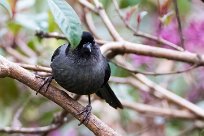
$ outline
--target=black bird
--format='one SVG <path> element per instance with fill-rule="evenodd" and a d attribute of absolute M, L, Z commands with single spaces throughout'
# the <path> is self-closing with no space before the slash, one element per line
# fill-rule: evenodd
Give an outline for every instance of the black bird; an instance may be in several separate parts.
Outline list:
<path fill-rule="evenodd" d="M 54 78 L 56 82 L 65 89 L 73 93 L 80 95 L 88 95 L 89 102 L 85 109 L 79 114 L 86 113 L 83 122 L 88 118 L 91 111 L 91 105 L 90 94 L 96 93 L 100 98 L 105 99 L 106 102 L 115 109 L 120 108 L 124 108 L 110 87 L 108 83 L 111 71 L 107 60 L 101 53 L 99 46 L 95 42 L 93 37 L 91 33 L 87 32 L 83 32 L 81 40 L 79 44 L 75 49 L 71 49 L 69 45 L 65 44 L 57 48 L 54 53 L 51 59 L 52 77 L 46 80 L 39 90 L 48 82 L 47 88 L 52 80 Z"/>

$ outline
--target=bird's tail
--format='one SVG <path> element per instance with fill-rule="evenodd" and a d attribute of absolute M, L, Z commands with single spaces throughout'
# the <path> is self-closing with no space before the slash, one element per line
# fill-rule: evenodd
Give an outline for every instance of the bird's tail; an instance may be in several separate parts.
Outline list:
<path fill-rule="evenodd" d="M 123 109 L 123 107 L 121 103 L 116 96 L 113 91 L 108 84 L 107 82 L 101 89 L 98 90 L 96 94 L 101 98 L 105 100 L 108 104 L 116 109 L 119 108 Z"/>

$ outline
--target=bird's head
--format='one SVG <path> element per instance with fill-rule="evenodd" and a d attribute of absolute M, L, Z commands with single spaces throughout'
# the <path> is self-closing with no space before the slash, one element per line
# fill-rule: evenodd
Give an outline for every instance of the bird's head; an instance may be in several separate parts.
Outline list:
<path fill-rule="evenodd" d="M 84 31 L 82 35 L 82 38 L 79 44 L 76 49 L 76 50 L 80 52 L 81 55 L 89 55 L 93 53 L 95 49 L 95 43 L 93 35 L 91 33 Z"/>

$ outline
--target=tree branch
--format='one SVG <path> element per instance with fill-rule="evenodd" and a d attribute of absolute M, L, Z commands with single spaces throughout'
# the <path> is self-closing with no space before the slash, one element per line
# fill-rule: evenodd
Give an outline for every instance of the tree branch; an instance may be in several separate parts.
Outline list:
<path fill-rule="evenodd" d="M 139 73 L 140 74 L 153 76 L 157 76 L 168 75 L 179 74 L 187 72 L 192 70 L 198 67 L 200 65 L 196 64 L 195 64 L 186 69 L 182 70 L 173 71 L 161 73 L 157 72 L 153 72 L 143 71 L 133 69 L 126 67 L 125 67 L 121 65 L 117 62 L 114 62 L 114 64 L 123 69 L 128 71 L 132 73 L 138 74 Z"/>
<path fill-rule="evenodd" d="M 79 0 L 79 3 L 85 7 L 86 7 L 90 10 L 96 14 L 98 14 L 97 10 L 93 4 L 92 4 L 86 0 Z"/>
<path fill-rule="evenodd" d="M 182 31 L 181 20 L 180 21 L 179 11 L 178 7 L 177 0 L 173 0 L 175 10 L 176 14 L 176 17 L 178 25 L 178 30 L 180 38 L 180 43 L 182 48 L 184 48 L 184 39 Z"/>
<path fill-rule="evenodd" d="M 133 43 L 126 41 L 123 40 L 123 39 L 116 30 L 112 23 L 108 17 L 102 6 L 98 0 L 94 0 L 96 6 L 98 10 L 98 12 L 100 16 L 104 22 L 108 30 L 114 39 L 115 40 L 119 42 L 112 42 L 108 43 L 101 47 L 102 52 L 103 54 L 107 53 L 109 58 L 115 56 L 116 54 L 133 53 L 141 55 L 151 56 L 154 57 L 163 58 L 180 61 L 190 63 L 201 65 L 204 65 L 204 56 L 188 52 L 183 52 L 160 48 L 158 47 L 153 47 L 146 45 Z M 133 75 L 133 78 L 135 78 L 145 85 L 145 87 L 150 88 L 147 90 L 150 90 L 157 91 L 156 95 L 156 97 L 158 93 L 160 97 L 167 98 L 167 99 L 172 101 L 196 114 L 201 117 L 204 118 L 204 113 L 203 109 L 184 99 L 178 96 L 164 88 L 163 88 L 145 77 L 141 74 L 136 74 L 138 75 Z M 127 62 L 124 59 L 116 58 L 116 62 L 117 61 L 123 60 L 123 62 Z"/>
<path fill-rule="evenodd" d="M 176 49 L 176 50 L 183 51 L 184 51 L 183 49 L 175 44 L 172 43 L 164 39 L 156 37 L 156 36 L 151 35 L 147 33 L 142 32 L 133 28 L 125 19 L 122 14 L 119 8 L 118 4 L 116 0 L 112 0 L 117 13 L 118 13 L 119 16 L 127 28 L 134 32 L 134 35 L 137 36 L 138 36 L 149 39 L 150 40 L 151 40 L 164 44 Z"/>
<path fill-rule="evenodd" d="M 145 114 L 153 116 L 157 115 L 162 116 L 169 118 L 174 118 L 191 119 L 199 119 L 199 116 L 197 116 L 186 110 L 181 110 L 166 108 L 162 108 L 149 105 L 145 104 L 144 104 L 133 102 L 122 101 L 123 104 L 126 108 L 134 110 L 143 114 Z"/>
<path fill-rule="evenodd" d="M 32 128 L 18 127 L 8 127 L 0 128 L 0 133 L 6 133 L 11 134 L 15 133 L 28 134 L 37 134 L 49 131 L 57 128 L 58 126 L 58 124 L 52 124 L 47 126 L 41 127 L 32 127 L 34 128 L 30 127 Z"/>
<path fill-rule="evenodd" d="M 11 62 L 4 58 L 5 57 L 0 56 L 0 76 L 1 78 L 6 77 L 10 77 L 15 79 L 23 83 L 28 86 L 32 89 L 36 91 L 42 84 L 42 80 L 34 77 L 36 76 L 23 68 Z M 56 88 L 56 87 L 51 86 L 47 89 L 49 90 L 45 93 L 43 88 L 40 92 L 40 94 L 41 94 L 49 99 L 59 105 L 63 108 L 69 113 L 73 116 L 80 121 L 84 120 L 83 119 L 83 115 L 79 115 L 78 113 L 85 108 L 80 104 L 72 99 L 68 94 L 63 91 Z M 92 113 L 87 124 L 83 124 L 85 125 L 96 135 L 105 135 L 109 136 L 114 135 L 119 135 L 114 130 L 109 127 L 95 116 Z"/>
<path fill-rule="evenodd" d="M 108 29 L 109 32 L 114 39 L 115 40 L 119 41 L 123 41 L 123 39 L 116 30 L 114 26 L 108 17 L 105 11 L 102 6 L 102 5 L 98 0 L 94 0 L 94 2 L 98 11 L 99 16 L 103 19 L 102 20 Z"/>
<path fill-rule="evenodd" d="M 112 57 L 118 54 L 131 53 L 135 54 L 148 56 L 160 58 L 164 58 L 172 60 L 175 60 L 188 63 L 198 64 L 203 66 L 204 64 L 204 55 L 200 55 L 193 53 L 187 52 L 182 52 L 169 49 L 160 48 L 158 47 L 154 47 L 147 45 L 140 44 L 128 42 L 129 41 L 122 41 L 120 42 L 110 42 L 101 47 L 102 53 L 107 54 Z M 114 51 L 114 55 L 113 53 Z"/>
<path fill-rule="evenodd" d="M 198 116 L 201 116 L 199 117 L 204 118 L 204 110 L 198 106 L 179 96 L 166 89 L 155 83 L 150 80 L 143 75 L 141 74 L 132 74 L 133 80 L 134 81 L 130 81 L 130 84 L 137 87 L 137 84 L 133 83 L 135 82 L 134 80 L 138 81 L 143 84 L 141 85 L 139 84 L 141 88 L 147 92 L 148 92 L 161 99 L 166 99 L 173 102 L 178 105 L 184 107 L 186 109 L 187 109 Z M 125 62 L 124 58 L 123 58 L 119 56 L 116 58 L 123 66 L 132 68 L 130 64 L 129 66 L 129 63 Z M 144 85 L 146 86 L 143 86 Z"/>

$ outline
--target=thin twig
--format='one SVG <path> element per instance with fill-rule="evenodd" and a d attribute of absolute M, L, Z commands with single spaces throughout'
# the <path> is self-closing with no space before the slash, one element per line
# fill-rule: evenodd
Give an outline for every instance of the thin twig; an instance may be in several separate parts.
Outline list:
<path fill-rule="evenodd" d="M 145 38 L 161 43 L 169 46 L 174 48 L 175 49 L 180 51 L 184 51 L 184 49 L 175 44 L 172 43 L 166 40 L 159 37 L 159 38 L 155 36 L 139 31 L 138 31 L 131 26 L 125 19 L 122 14 L 120 10 L 116 0 L 112 0 L 114 4 L 116 11 L 123 22 L 127 28 L 134 32 L 135 37 L 136 36 L 139 36 Z"/>
<path fill-rule="evenodd" d="M 123 39 L 117 31 L 114 26 L 110 20 L 108 16 L 103 8 L 102 4 L 97 0 L 94 0 L 94 2 L 98 11 L 99 16 L 103 19 L 102 20 L 106 26 L 109 32 L 114 39 L 115 40 L 119 41 L 123 41 Z"/>
<path fill-rule="evenodd" d="M 18 46 L 24 54 L 25 54 L 29 57 L 32 58 L 36 58 L 37 54 L 36 56 L 36 52 L 35 52 L 30 48 L 28 46 L 25 42 L 26 41 L 24 41 L 19 37 L 17 37 L 15 41 Z"/>
<path fill-rule="evenodd" d="M 134 70 L 123 66 L 116 62 L 113 62 L 114 64 L 130 72 L 137 74 L 139 73 L 144 75 L 157 76 L 167 75 L 178 74 L 190 71 L 198 67 L 199 65 L 200 64 L 195 64 L 186 69 L 182 70 L 180 70 L 169 72 L 162 73 L 152 72 L 146 72 L 145 70 L 145 72 L 138 70 Z"/>
<path fill-rule="evenodd" d="M 51 68 L 37 65 L 26 64 L 20 63 L 15 63 L 18 65 L 26 69 L 35 71 L 46 72 L 51 73 L 52 72 Z"/>
<path fill-rule="evenodd" d="M 14 115 L 12 123 L 12 125 L 10 126 L 15 127 L 16 127 L 17 124 L 19 128 L 20 126 L 21 128 L 21 122 L 19 120 L 20 117 L 25 108 L 29 102 L 31 98 L 30 95 L 25 102 L 24 100 L 22 105 L 21 103 L 21 105 L 17 110 Z"/>
<path fill-rule="evenodd" d="M 52 38 L 64 40 L 67 40 L 65 36 L 63 35 L 61 35 L 57 33 L 48 33 L 41 31 L 36 31 L 36 34 L 34 34 L 38 37 L 43 38 Z"/>
<path fill-rule="evenodd" d="M 147 33 L 142 32 L 140 31 L 136 31 L 138 32 L 133 34 L 136 36 L 138 36 L 146 38 L 154 41 L 157 42 L 167 45 L 174 48 L 179 51 L 184 51 L 184 49 L 175 44 L 164 39 L 163 38 L 154 36 Z"/>
<path fill-rule="evenodd" d="M 182 29 L 180 17 L 179 12 L 177 1 L 178 0 L 173 0 L 174 6 L 176 13 L 176 17 L 178 25 L 178 30 L 180 38 L 180 43 L 182 48 L 184 48 L 184 39 Z"/>
<path fill-rule="evenodd" d="M 163 108 L 153 106 L 145 104 L 144 104 L 133 102 L 122 101 L 122 103 L 124 106 L 124 107 L 134 110 L 143 114 L 153 115 L 157 115 L 166 117 L 170 118 L 174 118 L 191 119 L 195 119 L 200 117 L 198 116 L 197 116 L 186 110 L 179 110 L 175 109 Z"/>
<path fill-rule="evenodd" d="M 53 38 L 63 40 L 67 40 L 65 36 L 61 34 L 54 32 L 56 33 L 49 33 L 41 31 L 37 31 L 36 34 L 37 37 L 42 38 Z M 94 40 L 97 42 L 95 43 L 101 44 L 105 44 L 109 42 L 110 41 L 107 41 L 99 39 Z"/>
<path fill-rule="evenodd" d="M 17 51 L 12 48 L 8 46 L 4 47 L 6 46 L 0 46 L 1 47 L 9 54 L 12 56 L 18 61 L 26 63 L 32 63 L 31 59 L 30 59 L 27 57 L 23 55 Z"/>
<path fill-rule="evenodd" d="M 0 128 L 0 133 L 5 133 L 12 134 L 16 133 L 27 134 L 37 134 L 42 133 L 48 131 L 49 131 L 58 127 L 58 124 L 52 124 L 47 126 L 41 127 L 32 127 L 28 128 L 22 127 L 8 127 Z"/>
<path fill-rule="evenodd" d="M 89 30 L 94 36 L 96 39 L 100 39 L 102 38 L 98 35 L 98 31 L 96 31 L 96 27 L 95 27 L 91 12 L 86 8 L 85 7 L 83 8 L 84 14 L 84 20 L 86 21 L 84 21 L 86 25 Z"/>
<path fill-rule="evenodd" d="M 94 5 L 89 2 L 86 0 L 79 0 L 79 3 L 85 7 L 86 7 L 93 12 L 97 14 L 98 14 L 97 10 Z"/>

